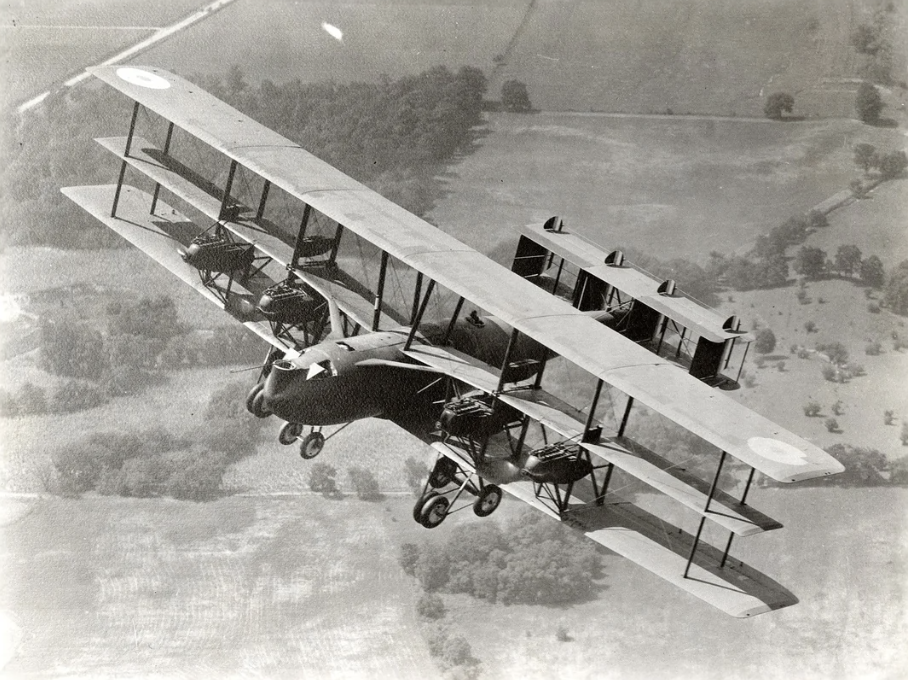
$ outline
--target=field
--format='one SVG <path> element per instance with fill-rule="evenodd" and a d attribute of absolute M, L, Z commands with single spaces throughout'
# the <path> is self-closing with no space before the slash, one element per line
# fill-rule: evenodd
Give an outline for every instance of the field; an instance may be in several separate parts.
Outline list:
<path fill-rule="evenodd" d="M 7 576 L 0 591 L 0 607 L 18 652 L 5 670 L 6 677 L 235 677 L 434 678 L 440 675 L 431 662 L 413 612 L 418 591 L 395 563 L 400 544 L 427 536 L 409 518 L 411 499 L 391 499 L 371 505 L 353 500 L 333 501 L 314 496 L 268 497 L 232 497 L 208 504 L 99 498 L 4 501 L 1 566 Z M 451 632 L 466 636 L 487 677 L 534 678 L 886 678 L 908 660 L 897 641 L 906 622 L 904 592 L 898 584 L 908 558 L 903 507 L 908 498 L 904 490 L 834 490 L 756 491 L 753 502 L 788 525 L 784 531 L 737 543 L 733 553 L 789 585 L 802 600 L 796 607 L 748 621 L 725 618 L 621 558 L 605 556 L 606 576 L 596 600 L 568 608 L 487 605 L 464 596 L 445 596 Z M 556 642 L 555 631 L 560 625 L 569 632 L 569 642 Z M 506 502 L 499 514 L 511 517 L 520 504 Z M 449 519 L 449 523 L 477 522 L 470 514 Z"/>
<path fill-rule="evenodd" d="M 165 3 L 138 4 L 129 0 L 28 0 L 28 3 L 0 2 L 0 70 L 3 86 L 0 96 L 0 109 L 22 102 L 81 70 L 150 35 L 154 29 L 171 23 L 201 4 L 201 0 L 169 0 Z"/>
<path fill-rule="evenodd" d="M 606 248 L 635 247 L 663 259 L 681 257 L 703 262 L 713 249 L 726 254 L 749 249 L 756 237 L 844 189 L 856 175 L 851 147 L 864 141 L 884 149 L 901 147 L 903 138 L 896 131 L 873 128 L 845 120 L 786 124 L 732 120 L 601 116 L 544 112 L 537 115 L 490 114 L 486 136 L 480 138 L 477 149 L 450 170 L 446 185 L 447 194 L 431 213 L 432 221 L 482 251 L 514 239 L 510 227 L 562 215 L 568 226 Z M 906 245 L 901 213 L 894 209 L 886 220 L 875 220 L 866 253 L 888 258 L 891 267 L 895 244 Z M 845 226 L 833 232 L 845 243 L 852 242 Z M 880 193 L 903 195 L 898 181 Z M 849 209 L 860 213 L 864 205 Z"/>
<path fill-rule="evenodd" d="M 873 128 L 850 121 L 858 65 L 847 39 L 876 3 L 869 0 L 707 0 L 584 2 L 396 0 L 330 2 L 240 1 L 133 60 L 190 74 L 222 74 L 239 63 L 250 80 L 359 80 L 419 72 L 436 64 L 480 66 L 489 77 L 492 98 L 507 77 L 524 80 L 539 113 L 521 116 L 492 112 L 474 150 L 449 169 L 432 221 L 478 249 L 507 258 L 513 251 L 512 226 L 561 214 L 569 226 L 607 247 L 636 247 L 663 259 L 747 251 L 757 235 L 843 190 L 855 176 L 852 145 L 865 141 L 885 150 L 905 147 L 904 89 L 884 93 L 900 129 Z M 196 428 L 209 394 L 226 380 L 253 378 L 241 365 L 179 371 L 143 393 L 74 415 L 0 419 L 0 491 L 26 494 L 0 496 L 0 666 L 11 677 L 438 677 L 413 611 L 418 593 L 396 564 L 399 545 L 428 535 L 413 523 L 400 474 L 403 461 L 426 451 L 393 427 L 377 422 L 356 423 L 331 439 L 321 460 L 334 466 L 348 495 L 347 469 L 354 464 L 372 467 L 386 496 L 380 503 L 323 499 L 306 492 L 309 464 L 275 441 L 278 423 L 269 421 L 255 452 L 228 471 L 224 491 L 244 493 L 203 504 L 93 497 L 76 500 L 45 496 L 50 451 L 90 432 L 119 428 L 138 430 L 160 423 L 179 433 Z M 731 621 L 624 560 L 609 555 L 599 598 L 570 608 L 492 606 L 463 597 L 445 597 L 451 631 L 467 637 L 488 678 L 896 678 L 908 662 L 898 642 L 904 631 L 908 538 L 905 488 L 755 490 L 752 502 L 787 525 L 782 531 L 735 543 L 733 553 L 771 574 L 802 598 L 798 606 L 749 621 Z M 908 353 L 892 349 L 892 331 L 906 337 L 903 318 L 869 312 L 863 290 L 847 280 L 810 283 L 808 304 L 798 304 L 795 288 L 724 294 L 721 310 L 774 329 L 779 344 L 761 370 L 752 349 L 746 370 L 756 383 L 731 395 L 823 447 L 837 442 L 876 447 L 893 458 L 905 454 L 897 435 L 908 414 Z M 62 311 L 100 322 L 107 302 L 154 292 L 175 298 L 181 318 L 204 330 L 228 321 L 163 270 L 133 250 L 82 252 L 13 248 L 0 252 L 0 302 L 13 298 L 26 313 L 0 328 L 0 379 L 6 389 L 55 381 L 37 368 L 34 334 L 38 317 Z M 28 3 L 31 28 L 0 28 L 5 103 L 18 100 L 145 34 L 144 25 L 164 26 L 204 2 L 181 0 L 141 8 L 126 0 L 40 0 Z M 869 199 L 843 207 L 807 242 L 833 252 L 851 242 L 891 267 L 907 257 L 905 179 L 881 185 Z M 820 358 L 797 359 L 788 347 L 840 340 L 869 374 L 841 384 L 822 380 Z M 762 119 L 763 97 L 776 89 L 791 90 L 803 121 L 780 124 Z M 822 424 L 837 399 L 845 406 L 838 433 Z M 822 417 L 806 419 L 800 407 L 812 398 L 821 403 Z M 320 27 L 326 21 L 343 29 L 344 41 L 335 41 Z M 864 346 L 881 339 L 884 354 L 865 357 Z M 473 515 L 451 517 L 436 538 Z M 896 410 L 896 425 L 883 426 L 883 409 Z M 514 516 L 519 505 L 506 502 L 498 517 Z M 4 23 L 19 10 L 0 2 Z M 896 67 L 904 73 L 904 46 L 897 46 Z M 559 625 L 571 640 L 555 641 Z"/>
<path fill-rule="evenodd" d="M 782 90 L 796 94 L 798 115 L 851 116 L 858 61 L 847 45 L 852 28 L 868 18 L 872 3 L 859 0 L 806 0 L 796 3 L 773 0 L 743 3 L 732 0 L 682 0 L 669 5 L 656 1 L 620 0 L 616 2 L 535 2 L 512 0 L 452 3 L 442 0 L 391 0 L 337 4 L 322 2 L 290 3 L 279 0 L 261 0 L 255 3 L 237 3 L 193 30 L 134 61 L 214 73 L 233 63 L 241 65 L 252 79 L 317 81 L 329 78 L 342 82 L 415 73 L 436 64 L 480 66 L 490 77 L 490 93 L 496 96 L 505 79 L 516 78 L 527 83 L 534 105 L 543 110 L 703 113 L 723 115 L 762 115 L 763 100 L 771 91 Z M 321 22 L 332 23 L 344 31 L 342 43 L 320 30 Z M 897 47 L 895 72 L 901 72 L 905 54 Z M 269 35 L 266 51 L 255 36 Z"/>

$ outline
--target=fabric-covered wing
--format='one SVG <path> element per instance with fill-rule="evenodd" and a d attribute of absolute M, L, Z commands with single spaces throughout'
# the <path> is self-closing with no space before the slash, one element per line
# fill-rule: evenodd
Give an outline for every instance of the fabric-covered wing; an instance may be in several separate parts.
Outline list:
<path fill-rule="evenodd" d="M 438 229 L 372 191 L 311 154 L 293 142 L 259 124 L 184 79 L 160 69 L 101 67 L 90 70 L 94 75 L 201 140 L 438 283 L 474 303 L 599 378 L 774 479 L 788 482 L 841 472 L 844 468 L 821 449 L 676 369 L 671 364 L 618 335 Z"/>

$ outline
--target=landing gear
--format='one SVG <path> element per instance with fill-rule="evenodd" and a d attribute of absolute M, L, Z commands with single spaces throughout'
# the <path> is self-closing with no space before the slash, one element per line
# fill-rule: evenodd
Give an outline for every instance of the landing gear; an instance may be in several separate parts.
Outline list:
<path fill-rule="evenodd" d="M 304 459 L 311 459 L 316 457 L 321 451 L 325 442 L 325 437 L 321 432 L 313 429 L 301 442 L 299 448 L 300 456 Z"/>
<path fill-rule="evenodd" d="M 424 503 L 420 515 L 420 523 L 427 528 L 434 528 L 440 525 L 447 516 L 450 502 L 445 496 L 435 496 Z"/>
<path fill-rule="evenodd" d="M 429 486 L 436 489 L 446 486 L 453 481 L 457 470 L 456 464 L 451 460 L 445 457 L 439 457 L 429 477 L 428 482 Z"/>
<path fill-rule="evenodd" d="M 430 500 L 439 496 L 438 492 L 430 491 L 425 495 L 420 497 L 415 504 L 413 510 L 413 518 L 417 523 L 421 523 L 421 514 L 424 507 Z"/>
<path fill-rule="evenodd" d="M 492 514 L 496 510 L 500 503 L 502 498 L 502 491 L 499 486 L 492 484 L 488 484 L 482 488 L 473 504 L 473 509 L 475 514 L 480 517 L 486 517 Z"/>
<path fill-rule="evenodd" d="M 297 441 L 302 433 L 304 425 L 300 423 L 286 422 L 281 428 L 279 432 L 278 439 L 279 443 L 283 445 L 290 445 Z"/>

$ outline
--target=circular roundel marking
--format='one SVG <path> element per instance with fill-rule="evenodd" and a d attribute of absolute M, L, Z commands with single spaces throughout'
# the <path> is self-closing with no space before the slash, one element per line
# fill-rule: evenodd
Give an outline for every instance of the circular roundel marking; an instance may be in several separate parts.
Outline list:
<path fill-rule="evenodd" d="M 166 89 L 171 86 L 170 82 L 166 79 L 154 73 L 141 69 L 129 67 L 123 67 L 116 70 L 118 77 L 132 84 L 152 89 Z"/>
<path fill-rule="evenodd" d="M 802 450 L 790 444 L 776 439 L 761 437 L 751 437 L 747 442 L 749 447 L 756 453 L 770 460 L 784 464 L 795 465 L 807 465 L 807 456 Z"/>

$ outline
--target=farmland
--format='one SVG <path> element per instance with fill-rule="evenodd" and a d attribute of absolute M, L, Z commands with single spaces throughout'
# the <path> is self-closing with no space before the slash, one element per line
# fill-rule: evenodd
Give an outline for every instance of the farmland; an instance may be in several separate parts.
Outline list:
<path fill-rule="evenodd" d="M 11 613 L 5 628 L 19 629 L 18 654 L 4 671 L 14 677 L 120 677 L 153 673 L 158 677 L 258 674 L 273 677 L 439 677 L 427 654 L 413 610 L 418 591 L 395 563 L 399 544 L 427 535 L 409 519 L 410 499 L 388 499 L 376 505 L 353 500 L 334 501 L 314 496 L 245 497 L 200 504 L 160 500 L 101 498 L 5 501 L 6 519 L 0 533 L 4 549 L 0 566 L 9 577 L 0 591 L 0 610 Z M 444 596 L 452 631 L 465 636 L 490 677 L 767 678 L 892 677 L 886 672 L 907 661 L 893 641 L 905 623 L 904 593 L 897 583 L 908 559 L 903 507 L 908 498 L 904 489 L 757 491 L 754 503 L 789 525 L 785 530 L 736 544 L 735 554 L 791 586 L 803 601 L 795 607 L 751 620 L 730 620 L 619 557 L 605 556 L 606 575 L 598 598 L 570 608 L 489 605 L 463 596 Z M 572 639 L 558 643 L 554 632 L 561 625 Z M 500 515 L 511 516 L 520 504 L 505 503 Z M 480 521 L 469 515 L 451 518 L 451 524 Z"/>
<path fill-rule="evenodd" d="M 434 223 L 484 252 L 513 253 L 512 226 L 562 214 L 570 227 L 607 247 L 636 247 L 663 259 L 746 251 L 758 235 L 840 191 L 856 176 L 851 147 L 863 141 L 885 149 L 904 148 L 904 89 L 883 92 L 900 129 L 864 126 L 851 119 L 858 62 L 847 40 L 875 3 L 862 0 L 709 0 L 577 2 L 390 0 L 336 2 L 241 1 L 132 60 L 184 73 L 223 75 L 230 64 L 240 64 L 249 80 L 352 81 L 415 73 L 438 64 L 480 66 L 490 79 L 491 99 L 507 77 L 525 80 L 538 114 L 489 113 L 474 148 L 446 171 L 446 193 L 430 216 Z M 343 492 L 351 493 L 346 471 L 354 463 L 373 469 L 385 497 L 380 503 L 324 499 L 307 492 L 310 464 L 275 442 L 278 423 L 270 420 L 254 452 L 227 471 L 223 498 L 205 504 L 158 499 L 0 496 L 0 669 L 14 677 L 439 677 L 413 610 L 419 591 L 397 566 L 399 545 L 431 535 L 415 525 L 401 475 L 404 459 L 425 456 L 425 448 L 386 422 L 358 422 L 331 438 L 319 461 L 335 466 Z M 787 525 L 782 531 L 734 543 L 733 552 L 797 593 L 800 605 L 748 621 L 731 620 L 629 563 L 609 554 L 599 598 L 570 608 L 489 605 L 463 596 L 444 596 L 452 631 L 466 637 L 489 678 L 890 678 L 908 663 L 897 642 L 905 626 L 908 492 L 901 489 L 754 489 L 752 503 Z M 752 351 L 745 369 L 754 382 L 730 395 L 821 446 L 839 443 L 876 447 L 892 458 L 905 454 L 897 433 L 908 412 L 908 353 L 893 348 L 891 332 L 905 334 L 903 317 L 869 311 L 863 289 L 844 279 L 810 282 L 807 304 L 796 301 L 796 287 L 722 294 L 721 311 L 774 329 L 779 344 L 762 369 Z M 0 328 L 12 349 L 0 362 L 0 375 L 6 388 L 56 381 L 37 367 L 36 317 L 62 312 L 101 324 L 107 303 L 152 293 L 173 297 L 181 318 L 197 329 L 214 328 L 228 319 L 135 250 L 72 251 L 11 247 L 0 253 L 0 293 L 13 295 L 31 316 Z M 254 377 L 246 365 L 173 371 L 143 392 L 79 413 L 0 419 L 0 491 L 42 495 L 49 488 L 50 453 L 89 433 L 116 429 L 140 431 L 159 422 L 178 434 L 198 429 L 209 394 L 226 381 Z M 9 98 L 19 99 L 147 33 L 123 26 L 163 25 L 203 3 L 185 0 L 140 6 L 125 0 L 29 2 L 33 23 L 107 27 L 103 30 L 31 28 L 0 33 Z M 830 224 L 807 241 L 828 251 L 852 242 L 890 268 L 907 257 L 905 180 L 897 180 L 830 215 Z M 823 381 L 819 356 L 799 359 L 789 346 L 841 341 L 868 373 L 843 384 Z M 776 123 L 761 119 L 764 95 L 778 88 L 794 92 L 799 121 Z M 822 423 L 836 400 L 845 404 L 839 432 L 828 432 Z M 468 512 L 453 517 L 431 536 L 441 541 L 456 524 L 478 521 Z M 805 418 L 801 406 L 812 398 L 822 403 L 822 418 Z M 507 501 L 492 522 L 516 514 L 519 505 Z M 864 357 L 864 346 L 882 339 L 883 354 Z M 343 42 L 320 29 L 323 21 L 343 29 Z M 897 412 L 894 426 L 883 426 L 883 409 Z M 896 46 L 896 67 L 904 73 L 904 46 Z M 559 625 L 570 639 L 555 640 Z"/>

